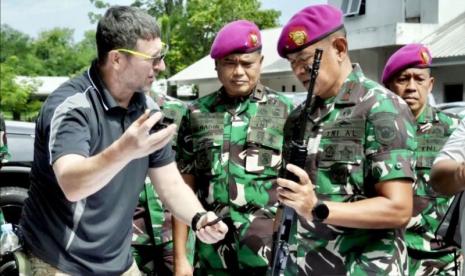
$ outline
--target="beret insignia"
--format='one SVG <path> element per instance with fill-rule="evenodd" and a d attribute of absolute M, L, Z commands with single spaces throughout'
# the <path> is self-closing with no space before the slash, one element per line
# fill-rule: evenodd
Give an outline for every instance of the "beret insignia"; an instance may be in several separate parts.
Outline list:
<path fill-rule="evenodd" d="M 254 47 L 257 46 L 258 42 L 258 37 L 255 33 L 251 33 L 249 36 L 250 47 Z"/>
<path fill-rule="evenodd" d="M 421 48 L 420 53 L 420 57 L 423 65 L 425 65 L 429 64 L 430 60 L 430 57 L 426 49 L 425 48 Z"/>
<path fill-rule="evenodd" d="M 293 31 L 289 33 L 289 37 L 293 42 L 295 45 L 300 46 L 304 44 L 307 40 L 307 33 L 304 31 L 306 30 L 296 30 L 298 31 Z"/>

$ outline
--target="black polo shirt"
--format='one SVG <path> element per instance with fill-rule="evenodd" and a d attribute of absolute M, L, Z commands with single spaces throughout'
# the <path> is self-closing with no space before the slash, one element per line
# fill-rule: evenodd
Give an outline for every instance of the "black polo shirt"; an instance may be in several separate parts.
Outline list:
<path fill-rule="evenodd" d="M 74 203 L 67 200 L 58 184 L 51 165 L 60 157 L 67 154 L 77 154 L 87 157 L 98 154 L 109 146 L 122 135 L 125 130 L 148 108 L 160 109 L 151 99 L 138 91 L 134 94 L 127 109 L 120 107 L 102 83 L 95 62 L 90 69 L 81 76 L 68 81 L 51 94 L 43 106 L 37 121 L 34 154 L 34 161 L 31 173 L 31 186 L 28 198 L 25 203 L 21 224 L 27 246 L 36 256 L 65 272 L 75 275 L 119 275 L 130 267 L 132 263 L 130 247 L 132 232 L 132 217 L 149 167 L 160 167 L 173 162 L 174 158 L 170 145 L 145 157 L 131 161 L 104 187 L 93 195 Z"/>

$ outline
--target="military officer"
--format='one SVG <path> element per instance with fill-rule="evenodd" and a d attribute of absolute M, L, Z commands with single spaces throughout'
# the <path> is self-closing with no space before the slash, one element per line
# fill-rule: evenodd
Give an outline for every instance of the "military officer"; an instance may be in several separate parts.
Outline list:
<path fill-rule="evenodd" d="M 218 91 L 197 100 L 190 106 L 186 122 L 180 129 L 179 153 L 183 159 L 182 170 L 185 181 L 192 184 L 198 190 L 198 194 L 206 209 L 227 217 L 223 220 L 229 225 L 231 233 L 226 241 L 211 245 L 198 241 L 196 245 L 195 258 L 195 275 L 237 275 L 242 272 L 251 275 L 265 275 L 269 263 L 272 240 L 272 228 L 276 207 L 276 198 L 274 181 L 281 163 L 284 121 L 292 109 L 292 102 L 284 96 L 262 85 L 259 80 L 263 57 L 261 53 L 262 42 L 259 29 L 254 23 L 244 20 L 238 20 L 225 25 L 218 33 L 212 45 L 210 55 L 214 59 L 218 77 L 223 86 Z M 175 248 L 178 241 L 175 231 Z M 176 255 L 175 265 L 179 262 Z"/>
<path fill-rule="evenodd" d="M 305 87 L 309 87 L 309 68 L 313 62 L 315 50 L 320 47 L 323 51 L 319 73 L 316 80 L 311 114 L 307 117 L 306 136 L 308 153 L 304 170 L 292 164 L 292 160 L 285 160 L 286 169 L 298 176 L 300 183 L 278 177 L 278 199 L 284 204 L 294 209 L 298 215 L 297 221 L 291 229 L 290 254 L 285 273 L 289 275 L 407 275 L 406 249 L 401 228 L 407 224 L 412 210 L 412 185 L 415 175 L 413 170 L 415 145 L 413 119 L 405 102 L 379 84 L 367 78 L 358 64 L 352 64 L 348 52 L 348 44 L 344 28 L 342 11 L 330 5 L 315 5 L 303 9 L 293 16 L 283 28 L 278 41 L 278 53 L 288 60 L 294 73 Z M 286 121 L 284 151 L 288 150 L 294 131 L 303 126 L 296 126 L 302 108 L 302 104 L 294 110 Z"/>
<path fill-rule="evenodd" d="M 432 59 L 429 49 L 422 44 L 414 43 L 402 47 L 391 56 L 385 66 L 382 76 L 382 81 L 385 86 L 405 100 L 416 119 L 416 139 L 418 147 L 416 153 L 416 171 L 417 179 L 414 185 L 414 204 L 412 217 L 408 225 L 405 238 L 408 249 L 410 275 L 460 275 L 460 271 L 462 258 L 458 247 L 444 244 L 436 237 L 435 233 L 440 222 L 443 218 L 453 197 L 442 196 L 435 192 L 430 183 L 430 172 L 434 159 L 448 138 L 459 124 L 458 116 L 444 113 L 428 104 L 428 97 L 432 90 L 434 82 L 430 67 Z"/>

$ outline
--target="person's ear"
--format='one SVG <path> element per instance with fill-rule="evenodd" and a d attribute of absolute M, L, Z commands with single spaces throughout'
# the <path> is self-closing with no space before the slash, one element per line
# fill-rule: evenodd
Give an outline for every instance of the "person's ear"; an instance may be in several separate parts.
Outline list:
<path fill-rule="evenodd" d="M 332 43 L 333 48 L 336 50 L 336 54 L 338 58 L 338 61 L 341 62 L 345 60 L 348 54 L 348 43 L 346 38 L 344 37 L 335 37 Z"/>
<path fill-rule="evenodd" d="M 430 79 L 430 83 L 428 89 L 429 93 L 431 93 L 434 86 L 435 78 L 431 76 Z"/>
<path fill-rule="evenodd" d="M 115 50 L 110 50 L 112 51 L 108 52 L 107 63 L 112 67 L 115 69 L 119 69 L 121 66 L 122 58 L 122 54 L 119 52 Z"/>

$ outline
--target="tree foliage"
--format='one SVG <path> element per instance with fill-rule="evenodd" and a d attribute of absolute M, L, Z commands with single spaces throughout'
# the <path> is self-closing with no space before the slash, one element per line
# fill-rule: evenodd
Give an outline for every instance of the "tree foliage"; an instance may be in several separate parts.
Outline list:
<path fill-rule="evenodd" d="M 70 76 L 78 73 L 88 66 L 91 60 L 96 56 L 95 37 L 95 31 L 88 31 L 81 42 L 75 43 L 73 39 L 74 30 L 66 28 L 56 28 L 41 32 L 37 39 L 33 40 L 28 36 L 6 25 L 1 25 L 1 41 L 0 63 L 4 63 L 9 57 L 16 57 L 18 60 L 15 70 L 15 75 L 36 76 Z"/>
<path fill-rule="evenodd" d="M 2 24 L 1 26 L 0 45 L 1 49 L 0 54 L 0 63 L 4 64 L 3 63 L 7 61 L 7 59 L 14 56 L 18 59 L 15 69 L 15 73 L 18 75 L 36 75 L 43 69 L 40 60 L 35 56 L 34 51 L 33 40 L 29 36 L 14 29 L 7 25 Z"/>
<path fill-rule="evenodd" d="M 1 110 L 11 112 L 15 120 L 21 120 L 21 114 L 35 114 L 40 108 L 40 102 L 36 99 L 34 99 L 33 94 L 37 89 L 39 83 L 35 81 L 26 82 L 20 83 L 16 81 L 16 75 L 15 71 L 17 66 L 20 62 L 16 56 L 11 56 L 1 63 L 0 64 L 0 69 L 1 73 L 0 78 L 0 84 L 1 98 L 0 102 Z"/>
<path fill-rule="evenodd" d="M 78 43 L 74 43 L 73 38 L 73 30 L 64 28 L 57 28 L 42 32 L 37 39 L 33 40 L 28 36 L 6 25 L 2 25 L 0 40 L 1 44 L 0 59 L 0 80 L 1 82 L 0 93 L 1 110 L 6 111 L 11 113 L 15 119 L 19 119 L 22 114 L 34 114 L 40 107 L 40 103 L 32 92 L 36 91 L 40 83 L 32 81 L 25 83 L 21 83 L 17 81 L 17 76 L 72 76 L 84 70 L 96 55 L 95 44 L 95 31 L 90 31 L 86 33 L 84 39 Z"/>

